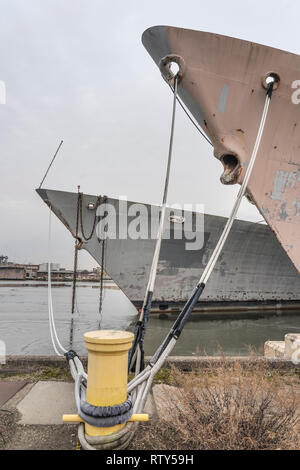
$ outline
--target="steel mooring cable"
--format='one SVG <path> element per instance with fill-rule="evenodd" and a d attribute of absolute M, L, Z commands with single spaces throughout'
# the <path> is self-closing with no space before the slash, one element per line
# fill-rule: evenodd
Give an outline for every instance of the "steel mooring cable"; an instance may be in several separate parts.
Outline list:
<path fill-rule="evenodd" d="M 76 221 L 75 235 L 74 254 L 73 271 L 72 292 L 72 300 L 71 313 L 73 316 L 75 309 L 76 295 L 77 279 L 78 271 L 77 273 L 78 267 L 78 249 L 79 243 L 78 236 L 79 222 L 79 218 L 80 208 L 79 210 L 80 202 L 80 186 L 78 186 L 77 204 Z"/>
<path fill-rule="evenodd" d="M 62 139 L 51 161 L 41 182 L 39 186 L 39 190 L 41 188 L 48 174 L 51 167 L 54 162 L 61 147 L 63 143 L 63 141 Z"/>
<path fill-rule="evenodd" d="M 210 146 L 213 146 L 212 142 L 209 139 L 201 129 L 194 119 L 193 118 L 191 114 L 181 100 L 177 94 L 177 100 L 180 106 L 190 121 L 196 129 L 200 134 L 206 141 Z M 168 82 L 169 87 L 172 89 L 172 87 Z"/>
<path fill-rule="evenodd" d="M 145 332 L 151 308 L 153 294 L 156 277 L 159 258 L 164 227 L 169 181 L 172 158 L 176 111 L 178 78 L 176 75 L 174 79 L 172 118 L 167 167 L 166 172 L 162 205 L 161 209 L 160 220 L 156 242 L 147 286 L 143 304 L 139 318 L 135 328 L 133 345 L 129 353 L 129 369 L 137 374 L 144 369 L 144 350 L 143 345 Z"/>

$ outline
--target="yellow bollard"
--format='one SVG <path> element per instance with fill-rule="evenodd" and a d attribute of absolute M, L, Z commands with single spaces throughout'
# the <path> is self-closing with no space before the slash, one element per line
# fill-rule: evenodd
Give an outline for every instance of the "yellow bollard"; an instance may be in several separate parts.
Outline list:
<path fill-rule="evenodd" d="M 134 336 L 131 332 L 108 330 L 103 330 L 84 333 L 85 344 L 88 351 L 88 370 L 87 393 L 86 399 L 88 403 L 97 406 L 111 406 L 123 403 L 127 398 L 128 360 L 128 352 L 131 347 Z M 111 434 L 116 432 L 123 428 L 126 424 L 122 424 L 107 428 L 94 427 L 85 422 L 85 431 L 88 436 L 102 436 Z"/>

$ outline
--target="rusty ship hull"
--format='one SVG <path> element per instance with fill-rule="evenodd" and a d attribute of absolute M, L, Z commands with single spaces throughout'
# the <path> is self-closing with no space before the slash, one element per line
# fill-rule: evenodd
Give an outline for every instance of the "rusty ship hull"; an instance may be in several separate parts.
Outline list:
<path fill-rule="evenodd" d="M 162 68 L 162 64 L 177 62 L 180 67 L 180 81 L 178 85 L 178 93 L 183 103 L 209 138 L 213 147 L 213 155 L 225 166 L 221 179 L 222 184 L 241 184 L 244 179 L 254 145 L 264 104 L 268 77 L 276 78 L 268 117 L 253 171 L 247 187 L 247 197 L 258 209 L 276 236 L 298 271 L 300 271 L 300 116 L 300 56 L 292 53 L 252 42 L 212 33 L 168 26 L 154 26 L 146 30 L 142 37 L 142 43 L 171 85 L 170 74 L 166 68 Z"/>
<path fill-rule="evenodd" d="M 268 226 L 240 220 L 236 220 L 222 254 L 202 296 L 199 306 L 242 305 L 268 305 L 300 302 L 300 278 L 298 272 L 271 230 Z M 182 233 L 183 228 L 182 224 L 174 222 L 170 232 L 171 236 L 163 238 L 153 301 L 153 308 L 167 309 L 180 307 L 188 298 L 212 253 L 227 219 L 212 215 L 202 214 L 203 220 L 200 236 L 204 242 L 199 250 L 186 250 L 186 240 L 193 237 Z M 107 238 L 105 242 L 105 270 L 133 304 L 137 307 L 142 306 L 155 245 L 155 238 L 141 239 L 133 239 L 118 236 L 125 231 L 120 226 L 120 204 L 118 199 L 107 198 L 106 203 L 114 207 L 117 221 L 116 239 Z M 78 197 L 77 193 L 39 189 L 38 194 L 62 222 L 75 238 L 76 235 Z M 82 195 L 82 223 L 86 237 L 90 234 L 96 217 L 96 228 L 100 219 L 92 208 L 96 206 L 98 196 Z M 95 229 L 90 240 L 85 241 L 79 224 L 77 237 L 82 243 L 82 249 L 87 250 L 100 266 L 102 261 L 101 234 Z M 143 215 L 141 223 L 150 225 L 150 221 L 143 218 L 150 219 L 153 206 L 144 204 L 148 215 Z M 173 214 L 179 219 L 182 212 L 168 209 L 166 218 Z M 128 214 L 134 202 L 127 202 L 126 214 Z M 107 224 L 116 224 L 108 215 Z M 134 217 L 128 217 L 129 222 Z M 197 214 L 193 213 L 193 220 Z"/>

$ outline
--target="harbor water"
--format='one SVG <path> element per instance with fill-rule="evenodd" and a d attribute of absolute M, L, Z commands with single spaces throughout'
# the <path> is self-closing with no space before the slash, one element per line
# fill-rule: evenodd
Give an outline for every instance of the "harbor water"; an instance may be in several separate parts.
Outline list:
<path fill-rule="evenodd" d="M 221 352 L 226 355 L 234 356 L 247 355 L 252 351 L 262 355 L 265 340 L 283 340 L 286 333 L 300 333 L 300 315 L 287 311 L 281 312 L 275 311 L 262 317 L 245 318 L 235 317 L 234 311 L 230 318 L 218 319 L 203 319 L 195 316 L 188 323 L 172 354 L 185 356 L 196 355 L 217 355 Z M 108 280 L 105 284 L 102 315 L 99 314 L 99 285 L 94 283 L 78 283 L 77 289 L 75 314 L 71 315 L 71 305 L 72 289 L 71 284 L 54 285 L 52 292 L 54 313 L 57 331 L 61 343 L 66 349 L 71 348 L 76 350 L 78 354 L 86 354 L 83 339 L 83 332 L 100 329 L 116 329 L 133 330 L 137 313 L 135 308 L 118 288 Z M 28 281 L 24 287 L 24 281 L 1 282 L 0 291 L 0 340 L 5 342 L 7 355 L 50 355 L 54 354 L 50 336 L 48 320 L 48 299 L 47 286 Z M 153 314 L 150 319 L 145 342 L 145 351 L 148 356 L 157 348 L 173 323 L 174 319 L 160 319 L 158 315 Z"/>

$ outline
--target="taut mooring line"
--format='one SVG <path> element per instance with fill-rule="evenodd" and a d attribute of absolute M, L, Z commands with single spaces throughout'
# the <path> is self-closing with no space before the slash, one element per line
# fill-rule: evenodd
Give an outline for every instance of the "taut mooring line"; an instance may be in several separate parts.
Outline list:
<path fill-rule="evenodd" d="M 174 85 L 173 94 L 174 92 L 171 128 L 167 166 L 164 189 L 164 190 L 160 220 L 154 253 L 146 291 L 142 308 L 138 321 L 135 328 L 133 345 L 129 353 L 129 369 L 131 370 L 135 369 L 135 373 L 137 374 L 144 369 L 144 353 L 143 344 L 145 332 L 151 308 L 154 287 L 155 283 L 160 252 L 165 218 L 167 198 L 168 192 L 170 171 L 172 158 L 176 110 L 178 78 L 177 74 L 174 79 Z"/>
<path fill-rule="evenodd" d="M 79 215 L 80 193 L 80 187 L 78 184 L 77 189 L 77 205 L 76 222 L 75 235 L 74 256 L 73 271 L 72 292 L 72 301 L 71 314 L 73 315 L 75 310 L 76 290 L 77 285 L 77 281 L 78 255 L 78 248 L 79 242 L 78 238 L 79 220 Z"/>
<path fill-rule="evenodd" d="M 132 392 L 138 388 L 136 395 L 134 407 L 134 412 L 138 413 L 144 408 L 149 391 L 154 377 L 163 365 L 166 359 L 171 353 L 193 309 L 202 293 L 224 245 L 228 237 L 233 221 L 234 221 L 242 199 L 245 193 L 251 175 L 263 134 L 267 117 L 275 80 L 268 84 L 267 94 L 257 136 L 250 160 L 244 179 L 230 215 L 219 240 L 211 257 L 198 283 L 189 299 L 177 318 L 163 342 L 158 348 L 152 357 L 148 366 L 133 379 L 128 385 L 128 392 Z"/>
<path fill-rule="evenodd" d="M 268 86 L 266 98 L 257 136 L 249 164 L 242 184 L 230 215 L 225 226 L 218 242 L 206 266 L 198 283 L 189 299 L 173 325 L 170 331 L 150 361 L 150 366 L 156 364 L 167 347 L 172 350 L 182 331 L 191 313 L 199 299 L 213 270 L 228 237 L 233 223 L 235 219 L 243 197 L 245 194 L 249 180 L 251 176 L 263 134 L 268 113 L 270 103 L 272 96 L 275 81 L 271 81 Z"/>
<path fill-rule="evenodd" d="M 52 296 L 52 290 L 51 267 L 51 213 L 52 209 L 50 204 L 49 206 L 49 215 L 48 238 L 48 312 L 49 322 L 50 334 L 52 343 L 55 353 L 59 356 L 63 356 L 67 351 L 61 344 L 58 337 L 55 325 Z"/>
<path fill-rule="evenodd" d="M 47 170 L 40 184 L 39 189 L 40 189 L 44 181 L 45 180 L 48 173 L 57 155 L 63 143 L 63 141 L 62 139 L 55 153 Z"/>

